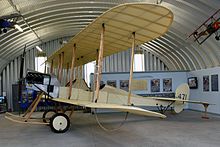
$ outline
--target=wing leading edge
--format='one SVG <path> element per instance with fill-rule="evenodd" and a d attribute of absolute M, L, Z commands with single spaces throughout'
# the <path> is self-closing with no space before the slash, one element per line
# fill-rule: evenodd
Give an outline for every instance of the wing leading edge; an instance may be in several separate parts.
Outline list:
<path fill-rule="evenodd" d="M 96 103 L 88 101 L 77 100 L 71 99 L 61 98 L 57 98 L 55 99 L 51 99 L 54 101 L 70 104 L 75 105 L 91 108 L 106 109 L 111 109 L 118 110 L 123 112 L 127 112 L 139 115 L 148 116 L 163 118 L 166 118 L 166 116 L 160 113 L 155 112 L 143 109 L 138 107 L 130 106 L 129 106 L 114 104 L 100 103 Z"/>

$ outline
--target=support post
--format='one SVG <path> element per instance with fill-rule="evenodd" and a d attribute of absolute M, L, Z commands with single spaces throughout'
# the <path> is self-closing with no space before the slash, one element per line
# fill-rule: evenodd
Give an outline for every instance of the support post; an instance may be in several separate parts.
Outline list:
<path fill-rule="evenodd" d="M 204 109 L 205 107 L 204 115 L 201 117 L 204 119 L 209 119 L 208 114 L 207 116 L 207 111 L 209 104 L 203 103 Z"/>
<path fill-rule="evenodd" d="M 70 74 L 70 81 L 69 92 L 68 99 L 70 99 L 72 92 L 72 83 L 74 75 L 74 68 L 75 64 L 76 52 L 76 44 L 74 44 L 72 52 L 72 60 Z"/>
<path fill-rule="evenodd" d="M 37 106 L 42 98 L 42 97 L 44 93 L 42 92 L 39 94 L 38 94 L 37 98 L 35 99 L 37 99 L 32 108 L 30 112 L 25 120 L 25 122 L 27 122 L 29 118 L 30 118 L 32 114 L 35 110 L 37 107 Z"/>
<path fill-rule="evenodd" d="M 75 79 L 78 79 L 79 77 L 79 66 L 77 66 L 75 70 Z"/>
<path fill-rule="evenodd" d="M 58 64 L 57 75 L 58 81 L 59 79 L 59 74 L 60 68 L 61 58 L 61 54 L 59 54 L 58 57 Z"/>
<path fill-rule="evenodd" d="M 95 102 L 97 102 L 99 97 L 99 92 L 100 84 L 102 69 L 103 54 L 104 46 L 104 38 L 105 26 L 103 22 L 102 27 L 101 35 L 100 46 L 99 55 L 98 62 L 97 77 L 96 76 L 97 81 L 96 79 L 97 82 L 95 90 Z"/>
<path fill-rule="evenodd" d="M 32 108 L 35 104 L 38 99 L 36 97 L 34 100 L 25 112 L 22 117 L 24 117 L 30 112 Z"/>
<path fill-rule="evenodd" d="M 79 79 L 83 79 L 83 67 L 84 66 L 80 65 L 79 70 Z"/>
<path fill-rule="evenodd" d="M 67 63 L 66 68 L 67 72 L 66 70 L 66 83 L 68 83 L 68 79 L 69 69 L 69 63 Z"/>
<path fill-rule="evenodd" d="M 60 84 L 62 80 L 63 66 L 64 57 L 64 53 L 63 51 L 60 55 L 60 60 L 59 73 L 58 79 L 60 82 Z"/>
<path fill-rule="evenodd" d="M 79 73 L 78 77 L 79 81 L 78 82 L 78 88 L 81 88 L 82 84 L 81 82 L 83 81 L 80 79 L 83 79 L 83 70 L 82 72 L 83 68 L 81 64 L 79 67 Z"/>
<path fill-rule="evenodd" d="M 129 85 L 128 100 L 127 104 L 130 105 L 131 105 L 131 87 L 133 74 L 133 70 L 134 56 L 135 42 L 135 32 L 133 32 L 132 35 L 132 40 L 133 38 L 132 43 L 131 57 L 130 72 Z"/>
<path fill-rule="evenodd" d="M 53 74 L 54 70 L 54 66 L 53 68 L 54 64 L 54 60 L 52 59 L 50 70 L 50 73 Z"/>
<path fill-rule="evenodd" d="M 97 48 L 96 53 L 96 61 L 94 70 L 93 83 L 93 97 L 92 102 L 94 102 L 96 98 L 95 97 L 95 93 L 97 82 L 97 71 L 98 61 L 99 55 L 99 51 Z"/>

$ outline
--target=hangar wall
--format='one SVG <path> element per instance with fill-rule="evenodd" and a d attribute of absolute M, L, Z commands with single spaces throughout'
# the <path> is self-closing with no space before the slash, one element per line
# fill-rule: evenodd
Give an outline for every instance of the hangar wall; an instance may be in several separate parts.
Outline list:
<path fill-rule="evenodd" d="M 174 96 L 171 94 L 175 93 L 177 87 L 183 83 L 186 83 L 187 81 L 187 72 L 189 71 L 148 71 L 144 72 L 134 72 L 133 75 L 133 79 L 136 80 L 146 80 L 147 82 L 146 89 L 144 90 L 132 90 L 132 94 L 133 93 L 145 96 L 162 96 L 167 97 Z M 110 72 L 106 73 L 103 73 L 102 76 L 102 80 L 106 85 L 108 80 L 112 81 L 112 80 L 116 81 L 116 87 L 119 88 L 120 88 L 120 84 L 121 80 L 129 80 L 129 72 L 121 72 L 115 73 Z M 166 92 L 163 91 L 163 79 L 168 79 L 166 78 L 171 78 L 172 80 L 172 91 Z M 154 79 L 159 79 L 160 81 L 160 91 L 158 92 L 151 92 L 151 80 L 153 80 Z M 149 106 L 145 106 L 141 108 L 143 108 L 149 110 L 157 111 L 159 109 L 156 107 Z M 104 110 L 98 110 L 98 112 L 116 112 L 118 111 L 110 110 L 106 110 L 108 109 Z M 92 74 L 90 75 L 91 81 L 93 81 L 94 75 Z M 184 109 L 188 109 L 188 105 L 187 102 L 184 108 Z"/>
<path fill-rule="evenodd" d="M 18 80 L 19 76 L 21 56 L 19 56 L 13 60 L 7 65 L 5 67 L 1 72 L 0 76 L 2 80 L 0 80 L 2 86 L 0 86 L 0 95 L 2 95 L 2 92 L 6 92 L 7 95 L 9 108 L 13 107 L 12 98 L 12 84 L 15 84 Z M 128 72 L 130 69 L 130 50 L 128 50 L 117 54 L 115 54 L 104 59 L 103 72 Z M 170 69 L 166 66 L 164 62 L 160 60 L 157 56 L 147 51 L 143 51 L 145 56 L 145 70 L 150 71 L 159 71 L 168 70 Z M 39 45 L 45 52 L 47 56 L 49 56 L 55 51 L 60 48 L 62 44 L 61 42 L 64 40 L 68 40 L 69 38 L 70 37 L 65 37 L 63 38 L 59 38 L 55 40 L 49 41 L 43 44 Z M 37 55 L 37 50 L 34 48 L 28 48 L 25 55 L 24 74 L 23 73 L 24 77 L 26 74 L 26 70 L 29 69 L 35 69 L 35 58 Z M 65 72 L 64 70 L 64 75 L 66 75 Z"/>
<path fill-rule="evenodd" d="M 132 91 L 133 93 L 140 94 L 148 94 L 166 93 L 170 93 L 175 92 L 176 89 L 180 84 L 188 82 L 187 81 L 187 71 L 148 71 L 146 72 L 134 72 L 133 75 L 133 79 L 136 80 L 147 80 L 147 88 L 146 90 L 136 91 Z M 117 88 L 120 88 L 120 80 L 129 80 L 129 72 L 122 72 L 114 73 L 111 72 L 107 73 L 103 73 L 102 75 L 102 79 L 105 84 L 108 80 L 116 80 L 116 84 Z M 163 89 L 163 79 L 168 79 L 166 78 L 171 78 L 172 80 L 172 91 L 168 92 L 164 92 Z M 154 79 L 159 79 L 160 81 L 160 91 L 158 92 L 151 92 L 151 80 Z M 91 74 L 91 81 L 93 81 L 93 74 Z"/>
<path fill-rule="evenodd" d="M 220 73 L 220 67 L 215 67 L 213 68 L 205 69 L 194 71 L 192 71 L 188 73 L 188 77 L 197 77 L 198 81 L 198 89 L 191 89 L 190 92 L 190 99 L 192 100 L 205 101 L 216 105 L 210 105 L 208 109 L 208 112 L 220 114 L 220 106 L 219 108 L 220 100 L 220 87 L 218 87 L 218 91 L 212 91 L 211 88 L 211 83 L 212 85 L 211 79 L 211 75 L 215 75 L 219 73 Z M 209 76 L 209 91 L 203 91 L 203 76 Z M 189 107 L 189 109 L 197 110 L 202 111 L 204 111 L 204 108 L 198 105 L 192 104 L 190 104 Z M 218 74 L 218 86 L 220 83 L 220 79 Z"/>

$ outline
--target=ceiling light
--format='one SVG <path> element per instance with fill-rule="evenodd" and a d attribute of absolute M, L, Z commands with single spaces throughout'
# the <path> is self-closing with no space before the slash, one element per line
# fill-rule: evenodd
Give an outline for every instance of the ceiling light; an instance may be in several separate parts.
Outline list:
<path fill-rule="evenodd" d="M 38 46 L 36 46 L 36 49 L 41 52 L 44 51 Z"/>
<path fill-rule="evenodd" d="M 21 32 L 23 32 L 23 29 L 17 24 L 16 24 L 13 26 Z"/>

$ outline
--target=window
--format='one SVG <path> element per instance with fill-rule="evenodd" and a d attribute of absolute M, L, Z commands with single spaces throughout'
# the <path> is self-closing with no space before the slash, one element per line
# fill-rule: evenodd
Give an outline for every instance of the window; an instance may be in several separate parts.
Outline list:
<path fill-rule="evenodd" d="M 35 70 L 39 72 L 44 73 L 45 71 L 45 62 L 47 59 L 47 57 L 35 57 Z"/>
<path fill-rule="evenodd" d="M 144 64 L 144 54 L 134 54 L 134 71 L 145 71 Z"/>
<path fill-rule="evenodd" d="M 93 73 L 94 73 L 95 65 L 95 61 L 91 61 L 93 62 L 90 62 L 86 64 L 85 64 L 84 68 L 85 72 L 84 70 L 85 74 L 85 80 L 89 86 L 90 84 L 90 74 Z"/>

